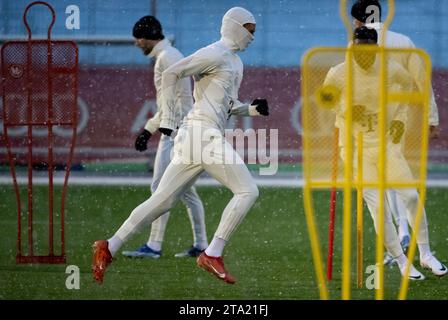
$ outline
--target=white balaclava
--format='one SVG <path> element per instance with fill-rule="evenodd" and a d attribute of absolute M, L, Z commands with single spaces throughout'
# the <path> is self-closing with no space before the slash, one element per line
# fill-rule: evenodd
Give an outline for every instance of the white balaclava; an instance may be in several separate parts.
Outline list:
<path fill-rule="evenodd" d="M 242 51 L 244 51 L 254 39 L 254 37 L 247 29 L 243 27 L 244 24 L 249 23 L 256 24 L 254 16 L 247 10 L 241 7 L 234 7 L 227 11 L 222 20 L 221 34 L 222 38 L 232 42 L 232 49 Z"/>

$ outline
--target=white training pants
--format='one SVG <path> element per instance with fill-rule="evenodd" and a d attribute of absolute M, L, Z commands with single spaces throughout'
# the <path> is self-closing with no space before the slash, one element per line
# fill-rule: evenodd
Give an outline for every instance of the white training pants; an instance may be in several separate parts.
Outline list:
<path fill-rule="evenodd" d="M 389 189 L 386 193 L 388 204 L 389 204 L 392 215 L 395 221 L 395 225 L 401 230 L 406 230 L 407 234 L 409 232 L 408 227 L 407 211 L 401 199 L 399 198 L 395 189 Z"/>
<path fill-rule="evenodd" d="M 155 193 L 147 200 L 134 209 L 129 217 L 118 230 L 116 234 L 123 242 L 127 241 L 134 233 L 144 226 L 152 222 L 171 208 L 185 191 L 192 186 L 201 173 L 205 171 L 233 192 L 234 196 L 224 210 L 218 227 L 216 231 L 215 236 L 227 241 L 246 215 L 258 196 L 258 189 L 249 171 L 243 161 L 232 147 L 225 139 L 221 132 L 217 129 L 200 126 L 200 121 L 198 126 L 181 126 L 174 142 L 174 155 L 173 159 L 166 169 Z"/>
<path fill-rule="evenodd" d="M 202 202 L 193 185 L 180 195 L 180 199 L 186 207 L 191 224 L 193 233 L 194 246 L 199 247 L 203 243 L 207 243 L 207 239 L 204 214 L 204 210 Z M 171 153 L 173 148 L 174 142 L 172 138 L 165 135 L 161 135 L 154 163 L 153 180 L 151 187 L 152 193 L 155 193 L 158 187 L 162 177 L 171 160 Z M 151 231 L 148 242 L 154 241 L 161 242 L 163 241 L 167 223 L 169 218 L 169 211 L 168 211 L 155 220 L 151 225 Z"/>

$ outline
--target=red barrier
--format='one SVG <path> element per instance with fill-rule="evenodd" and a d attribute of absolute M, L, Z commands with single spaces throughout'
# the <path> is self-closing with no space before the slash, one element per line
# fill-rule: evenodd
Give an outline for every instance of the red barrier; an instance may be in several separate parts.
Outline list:
<path fill-rule="evenodd" d="M 26 7 L 23 18 L 28 34 L 28 40 L 6 42 L 1 49 L 2 98 L 3 114 L 3 139 L 6 146 L 6 152 L 16 195 L 18 215 L 17 263 L 65 263 L 64 218 L 65 198 L 76 136 L 77 118 L 77 89 L 78 49 L 75 43 L 70 41 L 51 41 L 51 31 L 56 19 L 54 9 L 46 2 L 36 1 Z M 48 254 L 42 255 L 34 251 L 36 240 L 33 219 L 33 169 L 36 164 L 46 168 L 48 175 Z M 52 15 L 46 40 L 33 40 L 26 13 L 35 5 L 47 6 Z M 26 215 L 21 209 L 22 201 L 16 177 L 15 167 L 17 163 L 26 164 L 28 172 Z M 53 176 L 54 166 L 58 163 L 67 164 L 64 183 L 60 200 L 60 211 L 55 205 L 57 201 L 53 186 Z M 57 128 L 65 128 L 69 133 L 60 146 L 55 138 Z M 22 250 L 22 221 L 26 219 L 27 250 Z M 54 229 L 60 232 L 60 250 L 55 249 Z M 69 150 L 65 155 L 55 155 L 57 148 L 61 146 Z M 58 215 L 60 219 L 57 227 L 53 226 Z M 14 130 L 22 132 L 22 135 L 16 135 Z M 37 129 L 42 134 L 35 134 Z M 22 151 L 17 153 L 17 147 Z"/>

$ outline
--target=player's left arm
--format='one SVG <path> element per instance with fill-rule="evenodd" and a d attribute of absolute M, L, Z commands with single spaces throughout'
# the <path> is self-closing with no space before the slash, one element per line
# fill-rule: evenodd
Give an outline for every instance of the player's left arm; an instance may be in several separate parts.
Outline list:
<path fill-rule="evenodd" d="M 161 111 L 157 111 L 155 115 L 148 120 L 144 128 L 146 130 L 153 134 L 157 131 L 160 125 L 161 117 Z"/>
<path fill-rule="evenodd" d="M 147 121 L 141 133 L 137 137 L 135 141 L 135 149 L 141 152 L 147 150 L 147 144 L 152 135 L 159 129 L 161 120 L 162 111 L 160 98 L 160 94 L 158 92 L 156 95 L 157 112 L 149 119 Z M 161 73 L 170 65 L 175 63 L 176 59 L 168 54 L 162 54 L 158 59 L 155 68 L 156 68 L 155 72 L 159 72 Z M 160 84 L 155 84 L 157 89 Z"/>

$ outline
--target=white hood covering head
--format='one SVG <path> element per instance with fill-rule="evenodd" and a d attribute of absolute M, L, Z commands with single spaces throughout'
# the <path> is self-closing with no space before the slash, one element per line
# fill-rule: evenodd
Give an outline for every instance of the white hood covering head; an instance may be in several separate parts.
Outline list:
<path fill-rule="evenodd" d="M 256 24 L 255 19 L 252 13 L 245 9 L 241 7 L 234 7 L 227 11 L 222 20 L 221 33 L 222 38 L 231 44 L 233 50 L 244 51 L 249 45 L 253 41 L 254 37 L 247 29 L 243 27 L 244 24 L 249 23 Z"/>

